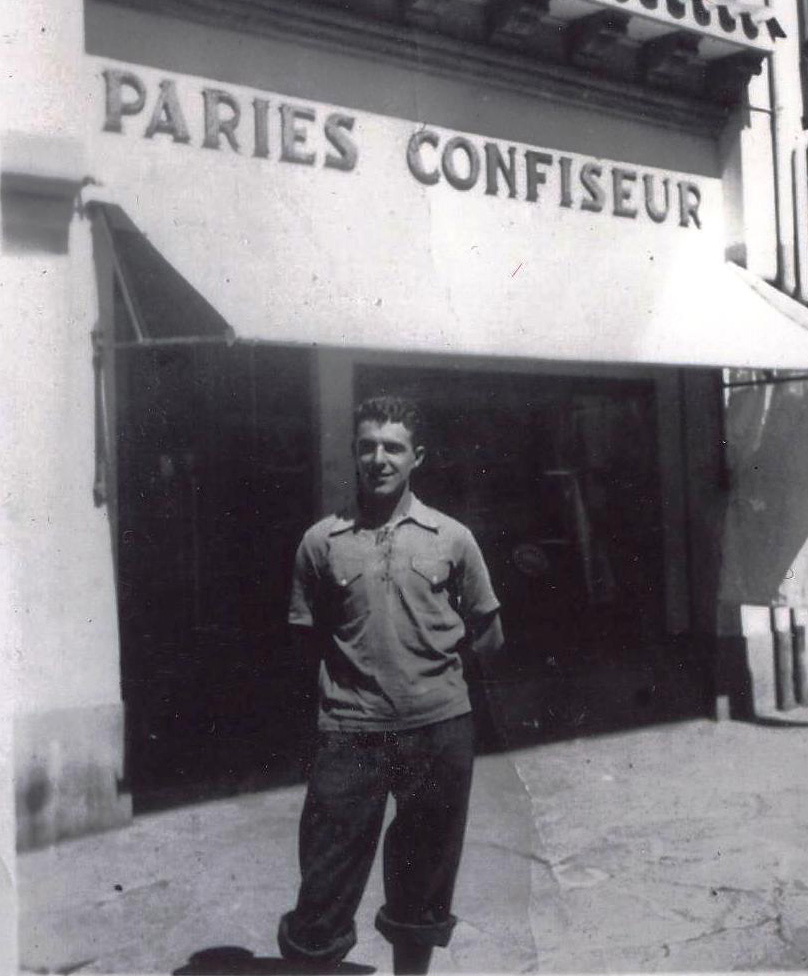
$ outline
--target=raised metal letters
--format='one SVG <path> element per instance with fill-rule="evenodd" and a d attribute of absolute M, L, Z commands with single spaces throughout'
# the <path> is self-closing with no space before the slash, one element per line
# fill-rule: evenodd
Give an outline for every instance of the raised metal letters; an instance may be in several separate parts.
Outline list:
<path fill-rule="evenodd" d="M 241 117 L 241 110 L 238 101 L 229 93 L 215 89 L 203 89 L 205 134 L 203 142 L 204 148 L 220 149 L 220 136 L 224 135 L 233 150 L 239 152 L 239 146 L 235 133 Z M 224 104 L 230 112 L 229 118 L 222 118 L 218 108 Z"/>
<path fill-rule="evenodd" d="M 175 82 L 171 80 L 160 81 L 160 92 L 149 123 L 144 134 L 146 138 L 150 138 L 159 133 L 171 135 L 174 141 L 180 143 L 188 143 L 190 139 L 189 131 L 179 101 Z"/>
<path fill-rule="evenodd" d="M 480 161 L 476 149 L 469 140 L 461 136 L 455 136 L 448 141 L 442 155 L 442 168 L 447 180 L 455 189 L 463 191 L 469 190 L 476 184 L 480 169 Z M 468 172 L 466 176 L 462 176 L 455 167 L 455 156 L 459 149 L 468 159 Z"/>
<path fill-rule="evenodd" d="M 424 167 L 420 149 L 423 143 L 437 148 L 440 140 L 437 134 L 428 130 L 422 130 L 415 133 L 409 140 L 406 154 L 408 169 L 417 180 L 425 185 L 434 185 L 440 181 L 440 173 L 436 168 L 428 172 Z"/>
<path fill-rule="evenodd" d="M 256 98 L 253 100 L 254 120 L 254 151 L 253 155 L 258 158 L 268 158 L 270 153 L 269 142 L 269 128 L 268 117 L 270 102 L 266 99 Z"/>
<path fill-rule="evenodd" d="M 637 173 L 633 170 L 629 170 L 618 167 L 613 167 L 612 172 L 613 198 L 613 215 L 621 217 L 636 218 L 638 212 L 636 206 L 632 204 L 634 187 L 637 180 Z"/>
<path fill-rule="evenodd" d="M 106 111 L 104 127 L 104 131 L 120 133 L 123 128 L 122 119 L 124 115 L 137 115 L 143 110 L 146 100 L 146 86 L 139 77 L 132 72 L 113 69 L 107 69 L 102 73 L 105 80 L 106 90 L 105 105 Z M 125 87 L 135 92 L 135 98 L 125 102 L 123 92 Z"/>
<path fill-rule="evenodd" d="M 526 189 L 526 201 L 535 202 L 538 198 L 538 186 L 546 183 L 547 176 L 546 172 L 539 170 L 538 166 L 548 166 L 552 164 L 553 158 L 550 154 L 531 150 L 525 151 L 527 191 Z"/>
<path fill-rule="evenodd" d="M 643 177 L 646 212 L 654 223 L 663 223 L 667 218 L 670 208 L 670 180 L 666 178 L 662 180 L 662 184 L 664 191 L 664 208 L 657 207 L 654 195 L 654 178 L 650 175 L 646 173 Z"/>
<path fill-rule="evenodd" d="M 358 157 L 358 150 L 348 134 L 353 130 L 355 122 L 354 117 L 339 113 L 332 113 L 326 120 L 324 131 L 325 137 L 336 151 L 327 153 L 324 163 L 325 167 L 346 171 L 354 170 Z"/>
<path fill-rule="evenodd" d="M 314 151 L 305 149 L 309 131 L 304 127 L 298 126 L 297 122 L 313 122 L 317 119 L 314 109 L 283 104 L 280 108 L 282 121 L 281 140 L 281 160 L 306 165 L 314 165 L 315 155 Z"/>
<path fill-rule="evenodd" d="M 512 198 L 516 197 L 516 170 L 515 165 L 516 149 L 512 145 L 508 149 L 509 162 L 507 166 L 498 144 L 489 141 L 485 144 L 486 164 L 486 195 L 498 195 L 498 173 L 502 174 L 508 187 L 508 196 Z"/>

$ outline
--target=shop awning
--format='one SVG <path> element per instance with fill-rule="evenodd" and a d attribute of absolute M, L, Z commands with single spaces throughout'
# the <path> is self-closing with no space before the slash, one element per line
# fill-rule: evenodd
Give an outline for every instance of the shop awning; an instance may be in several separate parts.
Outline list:
<path fill-rule="evenodd" d="M 567 278 L 535 261 L 513 269 L 503 260 L 497 268 L 486 255 L 477 266 L 471 258 L 444 264 L 428 255 L 394 269 L 394 281 L 385 282 L 371 254 L 350 274 L 321 279 L 307 267 L 305 251 L 286 249 L 269 257 L 254 248 L 222 267 L 220 255 L 201 237 L 189 253 L 183 235 L 165 234 L 162 247 L 148 239 L 118 206 L 94 205 L 95 216 L 106 225 L 116 273 L 135 333 L 117 336 L 117 340 L 162 342 L 243 340 L 444 354 L 633 364 L 774 369 L 808 369 L 808 309 L 749 272 L 728 262 L 688 260 L 657 273 L 622 264 L 617 254 L 587 268 L 587 279 L 576 278 L 573 264 Z M 420 289 L 393 287 L 401 277 L 414 278 L 420 272 Z"/>
<path fill-rule="evenodd" d="M 650 315 L 647 333 L 640 349 L 641 358 L 649 362 L 675 362 L 740 368 L 801 369 L 808 367 L 808 308 L 739 266 L 726 262 L 697 293 L 665 294 L 660 320 Z"/>
<path fill-rule="evenodd" d="M 97 204 L 92 207 L 95 222 L 109 251 L 114 271 L 116 297 L 123 314 L 115 315 L 115 343 L 150 343 L 233 339 L 233 331 L 221 314 L 185 279 L 134 224 L 121 207 L 109 204 Z"/>

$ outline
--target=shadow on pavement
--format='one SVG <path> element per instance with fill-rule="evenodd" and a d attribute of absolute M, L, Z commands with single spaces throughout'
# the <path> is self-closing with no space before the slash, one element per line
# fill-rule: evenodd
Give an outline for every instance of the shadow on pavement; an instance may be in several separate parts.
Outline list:
<path fill-rule="evenodd" d="M 257 957 L 249 950 L 235 946 L 219 946 L 207 948 L 193 954 L 185 965 L 173 971 L 172 976 L 268 976 L 274 974 L 289 976 L 303 975 L 312 976 L 326 971 L 309 966 L 298 965 L 280 957 Z M 376 972 L 373 966 L 344 962 L 335 967 L 330 967 L 327 972 L 339 976 L 367 976 Z"/>
<path fill-rule="evenodd" d="M 714 705 L 709 655 L 687 642 L 669 640 L 664 643 L 605 648 L 580 645 L 571 653 L 554 655 L 538 662 L 516 656 L 493 676 L 474 675 L 470 688 L 477 729 L 478 751 L 499 753 L 566 739 L 594 736 L 709 716 Z"/>
<path fill-rule="evenodd" d="M 542 653 L 514 654 L 494 675 L 484 678 L 473 662 L 467 664 L 479 753 L 500 753 L 565 739 L 591 736 L 708 716 L 713 705 L 709 653 L 687 641 L 670 640 L 659 644 L 639 642 L 579 644 L 561 651 L 549 645 Z M 302 689 L 315 683 L 291 672 L 267 700 L 266 714 L 257 722 L 246 716 L 228 723 L 212 722 L 197 734 L 169 735 L 155 745 L 155 755 L 151 757 L 148 789 L 132 789 L 136 813 L 154 812 L 178 806 L 297 785 L 305 781 L 316 741 L 315 697 Z"/>

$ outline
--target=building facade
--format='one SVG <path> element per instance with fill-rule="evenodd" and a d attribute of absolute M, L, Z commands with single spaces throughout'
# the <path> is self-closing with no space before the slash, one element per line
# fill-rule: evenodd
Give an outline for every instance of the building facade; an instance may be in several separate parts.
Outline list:
<path fill-rule="evenodd" d="M 427 405 L 431 454 L 416 490 L 475 529 L 493 572 L 511 641 L 509 668 L 490 693 L 495 723 L 510 742 L 535 726 L 566 734 L 600 718 L 637 722 L 696 714 L 749 714 L 801 698 L 799 659 L 783 683 L 783 649 L 799 637 L 806 594 L 806 384 L 808 336 L 800 266 L 804 161 L 798 6 L 675 0 L 357 0 L 347 3 L 103 0 L 12 3 L 12 72 L 0 142 L 8 407 L 4 520 L 9 714 L 3 757 L 14 757 L 15 823 L 4 844 L 30 847 L 130 820 L 133 808 L 183 788 L 200 795 L 225 783 L 249 785 L 288 760 L 307 724 L 306 679 L 286 653 L 284 621 L 290 559 L 303 526 L 352 499 L 351 410 L 361 396 L 386 389 L 415 395 Z"/>

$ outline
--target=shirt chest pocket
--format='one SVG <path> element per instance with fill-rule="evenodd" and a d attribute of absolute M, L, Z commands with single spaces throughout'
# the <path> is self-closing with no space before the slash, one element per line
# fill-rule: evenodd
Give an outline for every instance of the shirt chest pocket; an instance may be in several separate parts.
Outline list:
<path fill-rule="evenodd" d="M 362 558 L 340 555 L 333 555 L 329 561 L 329 569 L 333 584 L 338 592 L 346 595 L 358 587 L 364 572 L 364 566 Z"/>
<path fill-rule="evenodd" d="M 426 589 L 432 593 L 438 593 L 447 590 L 450 581 L 451 571 L 451 565 L 448 560 L 437 557 L 412 556 L 410 565 L 413 575 L 413 583 L 417 588 Z"/>
<path fill-rule="evenodd" d="M 328 570 L 329 582 L 328 590 L 329 594 L 328 601 L 329 611 L 332 616 L 330 624 L 338 629 L 360 625 L 369 613 L 365 569 L 363 559 L 353 556 L 336 553 L 329 558 Z"/>

